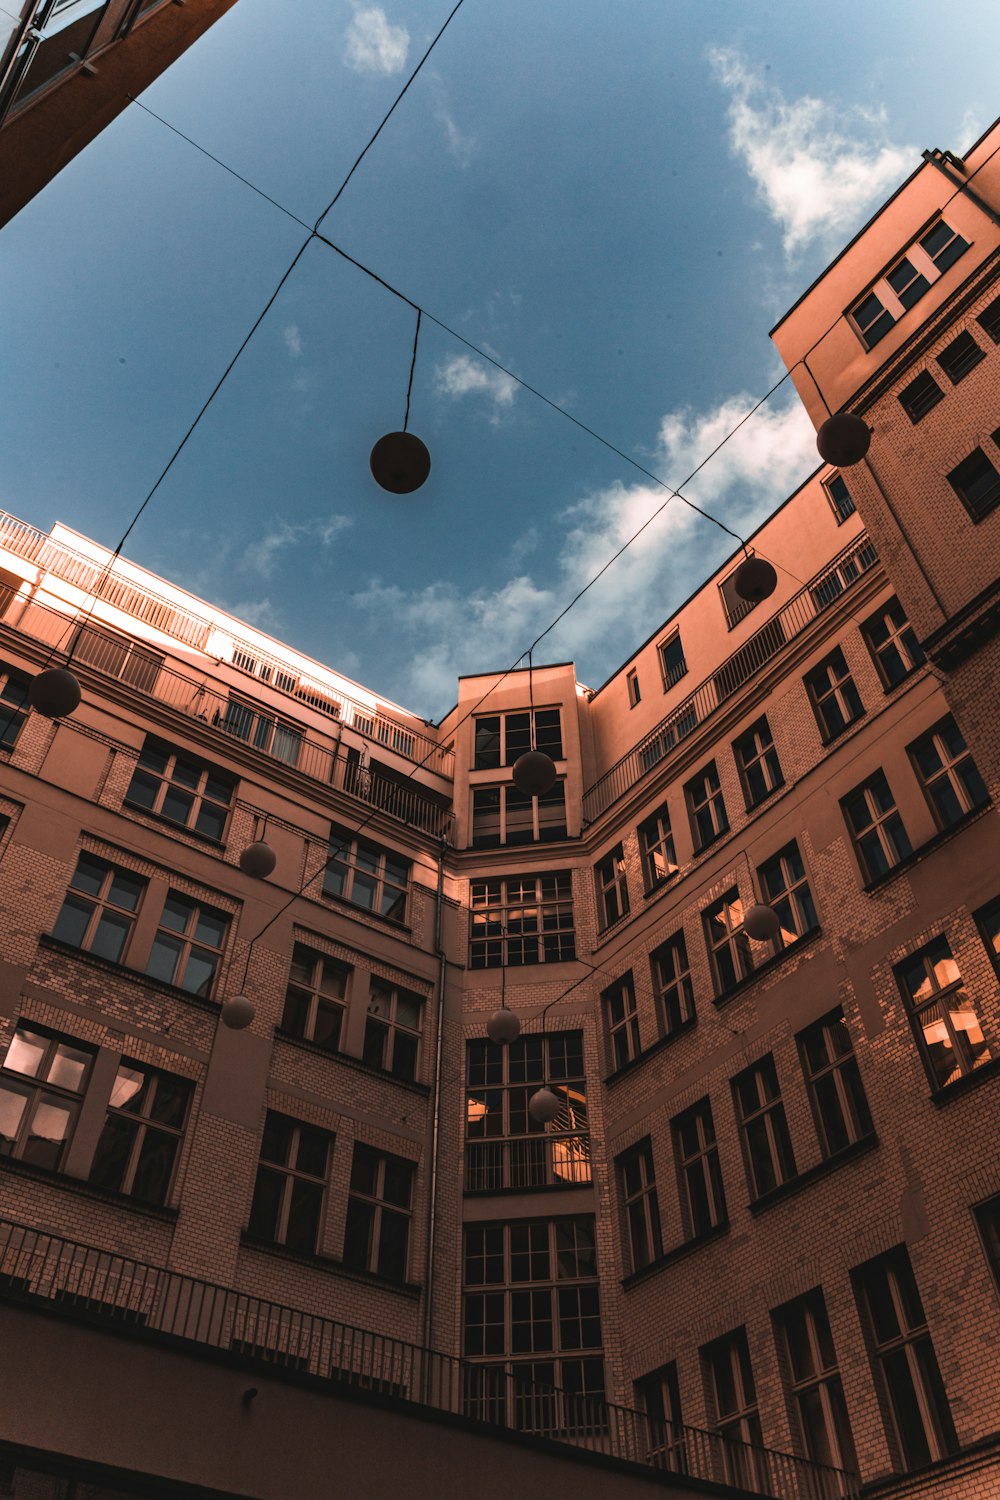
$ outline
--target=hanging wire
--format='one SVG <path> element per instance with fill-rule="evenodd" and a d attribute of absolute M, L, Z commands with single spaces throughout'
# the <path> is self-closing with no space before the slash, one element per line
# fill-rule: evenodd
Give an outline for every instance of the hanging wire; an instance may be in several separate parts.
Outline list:
<path fill-rule="evenodd" d="M 421 321 L 421 311 L 418 307 L 417 311 L 416 324 L 406 400 L 406 407 L 402 431 L 407 432 L 410 410 L 411 398 Z"/>

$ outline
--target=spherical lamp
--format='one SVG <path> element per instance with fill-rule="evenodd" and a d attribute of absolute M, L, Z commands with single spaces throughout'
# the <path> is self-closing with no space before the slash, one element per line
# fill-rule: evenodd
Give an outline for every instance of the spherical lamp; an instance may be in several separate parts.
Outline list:
<path fill-rule="evenodd" d="M 227 999 L 222 1003 L 221 1017 L 223 1024 L 230 1029 L 241 1030 L 249 1026 L 255 1016 L 255 1007 L 252 1001 L 245 995 L 241 994 Z"/>
<path fill-rule="evenodd" d="M 78 680 L 67 668 L 48 668 L 32 679 L 28 692 L 28 699 L 32 708 L 47 718 L 56 719 L 71 715 L 81 702 L 81 690 Z"/>
<path fill-rule="evenodd" d="M 772 941 L 778 937 L 781 927 L 779 916 L 771 905 L 756 903 L 748 908 L 744 915 L 743 928 L 749 938 L 757 942 Z"/>
<path fill-rule="evenodd" d="M 396 494 L 408 494 L 422 487 L 430 472 L 431 462 L 429 453 L 424 443 L 412 433 L 401 431 L 386 434 L 375 443 L 370 456 L 370 469 L 377 483 L 388 492 Z"/>
<path fill-rule="evenodd" d="M 755 555 L 744 559 L 737 569 L 733 577 L 733 583 L 736 591 L 740 598 L 751 604 L 758 604 L 774 593 L 777 583 L 777 574 L 772 564 L 765 559 Z"/>
<path fill-rule="evenodd" d="M 550 790 L 556 781 L 556 768 L 554 762 L 546 753 L 536 750 L 531 750 L 524 753 L 515 761 L 512 774 L 514 786 L 525 796 L 543 796 Z"/>
<path fill-rule="evenodd" d="M 276 864 L 276 856 L 272 847 L 265 840 L 258 840 L 245 848 L 239 856 L 240 869 L 247 875 L 259 879 L 264 879 L 272 873 Z"/>
<path fill-rule="evenodd" d="M 546 1086 L 542 1086 L 530 1098 L 528 1104 L 528 1112 L 535 1121 L 541 1123 L 550 1123 L 556 1118 L 562 1107 L 562 1103 L 556 1094 Z"/>
<path fill-rule="evenodd" d="M 487 1023 L 487 1035 L 490 1041 L 499 1045 L 504 1045 L 512 1043 L 517 1040 L 521 1030 L 521 1024 L 517 1015 L 504 1006 L 494 1012 Z"/>
<path fill-rule="evenodd" d="M 861 461 L 868 452 L 871 440 L 871 431 L 861 417 L 848 413 L 838 413 L 825 420 L 817 431 L 817 448 L 821 457 L 828 463 L 839 468 L 852 466 Z"/>

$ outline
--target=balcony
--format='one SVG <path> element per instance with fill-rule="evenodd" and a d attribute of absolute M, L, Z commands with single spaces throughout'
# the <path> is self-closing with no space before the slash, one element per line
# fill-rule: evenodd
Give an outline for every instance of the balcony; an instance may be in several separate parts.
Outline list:
<path fill-rule="evenodd" d="M 588 1186 L 592 1182 L 590 1136 L 548 1134 L 508 1140 L 469 1140 L 466 1144 L 465 1190 L 469 1193 L 490 1193 L 551 1187 Z"/>
<path fill-rule="evenodd" d="M 583 794 L 584 823 L 589 825 L 645 775 L 662 761 L 697 727 L 705 721 L 842 595 L 850 590 L 878 561 L 876 550 L 866 533 L 861 535 L 809 582 L 637 744 Z"/>
<path fill-rule="evenodd" d="M 771 1449 L 743 1444 L 702 1429 L 653 1421 L 638 1411 L 529 1380 L 515 1365 L 481 1365 L 171 1271 L 0 1218 L 0 1301 L 112 1330 L 130 1339 L 177 1352 L 220 1351 L 239 1366 L 295 1381 L 332 1396 L 345 1389 L 400 1403 L 418 1415 L 421 1410 L 454 1414 L 493 1432 L 530 1433 L 573 1448 L 718 1484 L 737 1484 L 755 1494 L 789 1500 L 858 1500 L 856 1476 Z M 116 1361 L 102 1364 L 102 1379 L 108 1386 Z M 115 1397 L 111 1380 L 106 1399 Z"/>

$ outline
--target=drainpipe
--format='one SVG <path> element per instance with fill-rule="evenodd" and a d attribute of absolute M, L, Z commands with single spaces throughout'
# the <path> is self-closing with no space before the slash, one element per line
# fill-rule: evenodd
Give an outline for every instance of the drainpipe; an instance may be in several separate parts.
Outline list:
<path fill-rule="evenodd" d="M 431 1347 L 432 1307 L 436 1242 L 437 1192 L 439 1145 L 444 1008 L 447 961 L 442 942 L 444 855 L 447 844 L 447 838 L 442 836 L 438 862 L 438 875 L 435 918 L 435 949 L 438 959 L 436 1044 L 435 1049 L 429 1191 L 428 1235 L 426 1269 L 426 1284 L 421 1341 L 425 1348 Z M 425 1370 L 425 1377 L 430 1378 L 431 1370 Z"/>

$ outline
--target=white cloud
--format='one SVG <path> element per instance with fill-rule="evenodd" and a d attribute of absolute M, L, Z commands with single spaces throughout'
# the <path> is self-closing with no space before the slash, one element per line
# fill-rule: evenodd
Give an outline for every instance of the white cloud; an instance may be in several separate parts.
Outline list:
<path fill-rule="evenodd" d="M 353 524 L 350 517 L 338 513 L 327 517 L 313 518 L 300 522 L 292 522 L 280 517 L 275 518 L 269 531 L 246 547 L 238 561 L 238 566 L 247 571 L 255 572 L 266 578 L 271 576 L 279 559 L 288 549 L 308 543 L 312 546 L 328 547 L 341 532 Z"/>
<path fill-rule="evenodd" d="M 436 390 L 457 400 L 465 396 L 482 394 L 488 397 L 493 407 L 490 420 L 495 424 L 499 421 L 501 412 L 512 407 L 518 385 L 512 377 L 465 354 L 455 354 L 436 369 Z"/>
<path fill-rule="evenodd" d="M 302 355 L 303 345 L 300 330 L 296 324 L 290 324 L 282 330 L 282 339 L 291 358 L 296 359 Z"/>
<path fill-rule="evenodd" d="M 400 73 L 406 65 L 410 38 L 406 26 L 393 26 L 380 6 L 358 6 L 344 36 L 345 46 L 343 60 L 346 66 L 359 73 L 388 76 Z"/>
<path fill-rule="evenodd" d="M 919 161 L 918 148 L 896 146 L 887 139 L 885 111 L 840 106 L 808 95 L 789 102 L 733 49 L 712 49 L 707 56 L 716 77 L 729 94 L 730 147 L 743 161 L 767 209 L 783 231 L 785 253 L 791 255 L 816 238 L 842 237 L 861 224 L 866 206 L 895 187 Z"/>
<path fill-rule="evenodd" d="M 464 168 L 468 167 L 477 148 L 476 136 L 463 133 L 455 122 L 449 110 L 442 104 L 436 110 L 436 118 L 443 127 L 449 151 L 458 164 Z"/>

